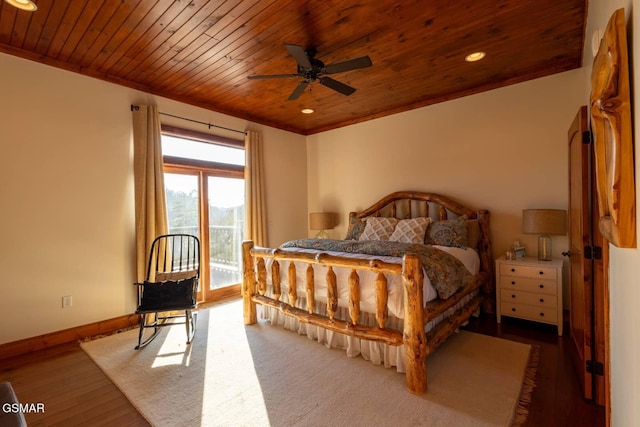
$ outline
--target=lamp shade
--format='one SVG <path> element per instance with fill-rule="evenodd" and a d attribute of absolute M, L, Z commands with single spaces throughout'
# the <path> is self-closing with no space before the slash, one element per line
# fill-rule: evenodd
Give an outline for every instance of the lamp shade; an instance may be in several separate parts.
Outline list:
<path fill-rule="evenodd" d="M 522 232 L 528 234 L 538 234 L 563 235 L 567 233 L 567 213 L 565 210 L 551 209 L 528 209 L 522 211 Z"/>
<path fill-rule="evenodd" d="M 320 213 L 310 213 L 310 230 L 322 230 L 333 229 L 335 225 L 334 220 L 334 213 L 329 213 L 324 212 Z"/>

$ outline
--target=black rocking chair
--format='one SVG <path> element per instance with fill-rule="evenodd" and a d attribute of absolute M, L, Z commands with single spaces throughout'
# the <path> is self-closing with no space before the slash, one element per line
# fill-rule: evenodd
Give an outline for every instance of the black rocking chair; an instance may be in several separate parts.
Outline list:
<path fill-rule="evenodd" d="M 147 274 L 144 282 L 135 284 L 138 288 L 138 306 L 135 314 L 140 314 L 140 324 L 138 344 L 135 349 L 139 349 L 147 345 L 158 335 L 161 327 L 175 325 L 176 321 L 167 323 L 167 320 L 185 317 L 185 322 L 177 322 L 186 324 L 187 344 L 191 343 L 195 333 L 196 323 L 197 293 L 200 268 L 200 243 L 197 237 L 185 234 L 169 234 L 157 237 L 154 241 L 150 250 Z M 144 331 L 149 328 L 153 328 L 153 335 L 143 340 Z M 184 314 L 169 313 L 184 310 Z"/>

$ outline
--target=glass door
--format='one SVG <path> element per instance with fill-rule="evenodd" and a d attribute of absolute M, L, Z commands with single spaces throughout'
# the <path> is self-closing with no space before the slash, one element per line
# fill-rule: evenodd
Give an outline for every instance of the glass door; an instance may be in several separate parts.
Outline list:
<path fill-rule="evenodd" d="M 236 292 L 242 280 L 242 245 L 244 229 L 244 179 L 227 177 L 207 176 L 208 232 L 209 236 L 208 255 L 210 272 L 209 281 L 209 292 L 214 298 L 226 296 L 230 291 L 224 288 L 232 287 Z"/>
<path fill-rule="evenodd" d="M 174 173 L 169 173 L 165 172 L 164 176 L 165 186 L 165 193 L 167 206 L 168 226 L 168 230 L 170 234 L 184 234 L 195 235 L 202 241 L 202 237 L 200 231 L 200 199 L 199 195 L 201 194 L 198 174 Z M 202 286 L 200 286 L 198 292 L 198 299 L 203 300 Z M 201 277 L 205 273 L 201 270 Z"/>
<path fill-rule="evenodd" d="M 164 178 L 167 203 L 169 233 L 181 233 L 194 235 L 199 237 L 199 192 L 198 176 L 194 174 L 172 173 L 165 173 Z"/>
<path fill-rule="evenodd" d="M 166 166 L 164 175 L 169 227 L 169 233 L 184 233 L 198 236 L 201 243 L 201 273 L 199 295 L 199 301 L 211 301 L 227 297 L 239 293 L 242 279 L 242 257 L 241 253 L 244 229 L 244 179 L 239 177 L 219 176 L 221 174 L 210 171 Z"/>

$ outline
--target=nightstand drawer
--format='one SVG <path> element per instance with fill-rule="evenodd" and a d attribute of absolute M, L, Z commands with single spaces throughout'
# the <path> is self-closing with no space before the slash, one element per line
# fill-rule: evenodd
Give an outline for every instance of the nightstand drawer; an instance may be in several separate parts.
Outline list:
<path fill-rule="evenodd" d="M 502 263 L 500 267 L 500 276 L 513 276 L 535 278 L 548 280 L 552 279 L 555 280 L 557 270 L 551 267 L 531 266 L 519 265 L 504 263 Z"/>
<path fill-rule="evenodd" d="M 557 299 L 555 295 L 548 295 L 517 291 L 518 290 L 504 290 L 501 293 L 501 301 L 506 306 L 509 304 L 525 304 L 534 306 L 551 308 L 555 310 L 557 306 Z"/>
<path fill-rule="evenodd" d="M 538 307 L 524 304 L 510 303 L 503 302 L 501 305 L 501 314 L 505 316 L 512 316 L 520 318 L 544 322 L 557 323 L 558 319 L 558 310 L 555 308 Z"/>
<path fill-rule="evenodd" d="M 503 291 L 509 291 L 514 290 L 539 293 L 552 295 L 556 295 L 558 289 L 556 281 L 540 280 L 518 277 L 508 277 L 502 276 L 500 279 L 500 287 Z"/>

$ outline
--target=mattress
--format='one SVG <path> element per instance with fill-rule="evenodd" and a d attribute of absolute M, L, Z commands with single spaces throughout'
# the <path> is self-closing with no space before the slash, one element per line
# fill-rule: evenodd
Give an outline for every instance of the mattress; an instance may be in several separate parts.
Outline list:
<path fill-rule="evenodd" d="M 362 270 L 358 271 L 360 283 L 360 311 L 374 313 L 376 308 L 375 295 L 375 281 L 378 273 Z M 400 319 L 404 318 L 404 313 L 402 277 L 396 274 L 386 274 L 387 281 L 389 314 Z M 477 252 L 469 247 L 465 249 L 456 247 L 433 246 L 449 253 L 462 262 L 465 268 L 473 275 L 478 273 L 480 265 L 480 260 Z M 287 248 L 281 250 L 310 253 L 325 253 L 333 255 L 362 259 L 378 259 L 385 262 L 397 264 L 402 264 L 402 258 L 396 257 L 324 251 L 320 251 L 312 249 Z M 338 286 L 338 306 L 344 308 L 348 307 L 349 297 L 347 283 L 351 270 L 346 268 L 334 268 Z M 327 291 L 326 278 L 327 266 L 313 265 L 315 281 L 314 280 L 316 300 L 326 301 Z M 298 296 L 305 294 L 306 274 L 307 264 L 303 262 L 295 262 L 296 270 L 296 287 Z M 423 285 L 423 305 L 439 296 L 425 273 Z M 281 287 L 283 296 L 287 293 L 288 285 L 286 278 L 286 266 L 280 265 L 282 281 Z M 273 259 L 268 258 L 266 263 L 268 284 L 272 283 L 270 273 Z"/>
<path fill-rule="evenodd" d="M 282 326 L 286 329 L 295 331 L 330 348 L 343 349 L 349 357 L 361 356 L 374 364 L 395 367 L 398 372 L 405 372 L 404 364 L 405 358 L 404 345 L 394 346 L 353 337 L 319 327 L 303 323 L 292 317 L 284 314 L 278 309 L 266 306 L 259 306 L 260 318 L 269 320 L 271 325 Z M 389 311 L 386 327 L 401 331 L 404 325 L 403 318 L 404 313 L 402 279 L 400 275 L 386 274 L 389 293 L 388 305 Z M 366 271 L 360 271 L 361 302 L 360 307 L 361 311 L 359 323 L 370 326 L 376 325 L 375 312 L 375 284 L 376 274 Z M 348 277 L 350 269 L 334 268 L 338 286 L 338 309 L 335 317 L 342 319 L 349 319 L 348 306 Z M 314 312 L 321 315 L 327 315 L 326 304 L 326 282 L 325 278 L 327 267 L 314 265 L 315 306 Z M 471 274 L 477 274 L 480 266 L 479 256 L 475 250 L 439 246 L 439 248 L 457 257 Z M 301 309 L 307 309 L 305 288 L 307 263 L 295 262 L 296 268 L 297 300 L 295 306 Z M 401 264 L 403 259 L 396 257 L 389 257 L 321 251 L 310 249 L 288 248 L 283 250 L 312 253 L 324 252 L 333 255 L 353 257 L 363 259 L 379 259 L 386 262 Z M 463 298 L 460 302 L 425 325 L 425 332 L 429 331 L 472 299 L 480 291 L 476 290 Z M 425 304 L 437 298 L 437 293 L 425 274 L 423 299 Z M 281 301 L 289 303 L 287 291 L 288 285 L 285 266 L 281 264 Z M 267 258 L 267 296 L 272 296 L 270 271 L 273 259 Z"/>

